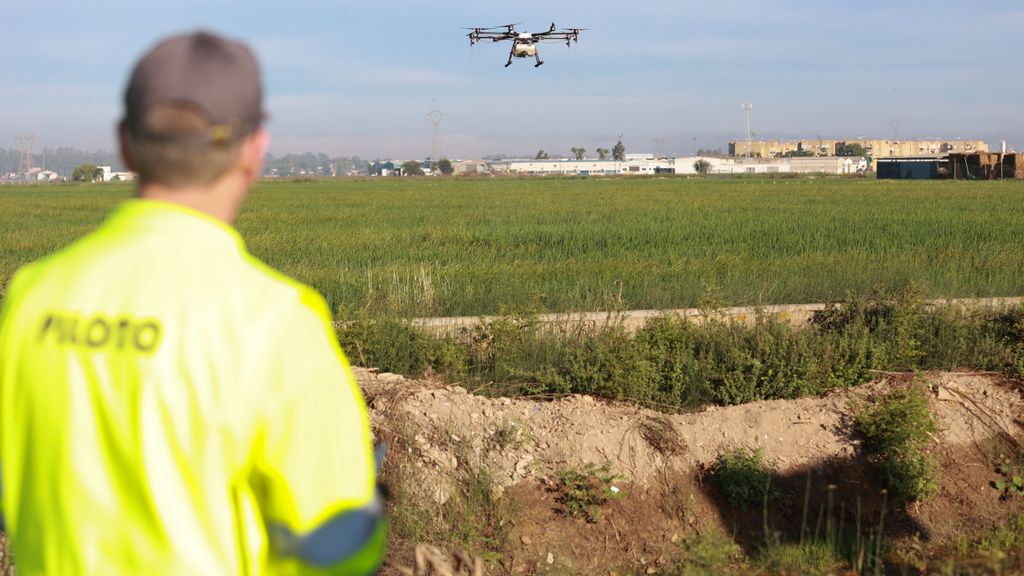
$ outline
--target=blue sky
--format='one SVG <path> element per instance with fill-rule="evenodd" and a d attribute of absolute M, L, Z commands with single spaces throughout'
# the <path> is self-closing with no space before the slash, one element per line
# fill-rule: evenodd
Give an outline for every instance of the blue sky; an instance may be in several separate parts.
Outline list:
<path fill-rule="evenodd" d="M 113 127 L 120 114 L 120 97 L 129 71 L 140 54 L 161 36 L 202 27 L 249 41 L 263 63 L 274 154 L 309 151 L 365 157 L 420 157 L 430 154 L 432 128 L 427 112 L 442 109 L 441 148 L 446 157 L 473 157 L 491 154 L 567 153 L 571 146 L 611 148 L 620 132 L 629 151 L 653 151 L 660 139 L 663 152 L 685 154 L 697 147 L 719 147 L 743 134 L 742 102 L 753 102 L 752 129 L 758 137 L 892 137 L 980 138 L 1024 149 L 1024 67 L 1020 56 L 1024 6 L 1020 0 L 990 0 L 978 3 L 947 0 L 862 0 L 851 4 L 829 0 L 606 1 L 381 1 L 356 3 L 303 0 L 260 2 L 233 0 L 156 2 L 119 0 L 5 0 L 2 21 L 5 58 L 0 93 L 0 147 L 16 147 L 15 134 L 36 132 L 38 147 L 114 148 Z M 504 68 L 508 43 L 469 45 L 462 28 L 520 22 L 519 30 L 542 30 L 553 21 L 561 27 L 586 27 L 577 46 L 545 45 L 540 50 L 546 65 L 536 69 L 525 59 Z"/>

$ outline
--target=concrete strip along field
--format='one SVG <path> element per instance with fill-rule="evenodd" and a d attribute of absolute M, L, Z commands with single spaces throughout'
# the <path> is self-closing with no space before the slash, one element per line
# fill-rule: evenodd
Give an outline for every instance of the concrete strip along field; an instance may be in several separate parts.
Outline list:
<path fill-rule="evenodd" d="M 752 323 L 760 314 L 772 316 L 796 326 L 802 326 L 809 322 L 815 313 L 826 308 L 826 303 L 731 307 L 711 310 L 696 308 L 661 310 L 639 310 L 616 312 L 591 312 L 540 314 L 531 318 L 544 325 L 549 325 L 554 329 L 565 326 L 601 327 L 609 324 L 620 323 L 625 330 L 633 332 L 642 328 L 651 319 L 666 317 L 684 318 L 699 324 L 711 319 L 734 320 L 743 323 Z M 465 316 L 453 317 L 419 318 L 412 320 L 411 324 L 436 336 L 454 335 L 478 325 L 500 319 L 496 316 Z M 999 309 L 1021 304 L 1024 297 L 930 300 L 925 303 L 930 306 L 956 306 L 966 309 Z"/>

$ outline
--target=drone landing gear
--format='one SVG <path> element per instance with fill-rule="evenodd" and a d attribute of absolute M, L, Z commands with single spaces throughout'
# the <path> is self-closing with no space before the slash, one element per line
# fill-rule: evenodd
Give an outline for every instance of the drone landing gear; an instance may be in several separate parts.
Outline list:
<path fill-rule="evenodd" d="M 511 50 L 510 51 L 508 60 L 506 64 L 505 65 L 506 68 L 510 66 L 512 63 L 514 55 L 515 44 L 513 41 L 513 45 Z"/>
<path fill-rule="evenodd" d="M 536 68 L 542 65 L 544 62 L 540 60 L 539 55 L 539 53 L 535 53 L 536 64 L 533 66 Z"/>

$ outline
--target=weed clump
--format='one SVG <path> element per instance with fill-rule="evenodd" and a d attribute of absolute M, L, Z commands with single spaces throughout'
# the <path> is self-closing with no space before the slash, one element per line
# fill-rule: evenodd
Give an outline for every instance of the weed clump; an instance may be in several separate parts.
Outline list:
<path fill-rule="evenodd" d="M 638 426 L 642 438 L 657 452 L 665 456 L 672 456 L 685 452 L 685 445 L 670 420 L 662 416 L 648 417 Z"/>
<path fill-rule="evenodd" d="M 739 546 L 730 538 L 714 530 L 703 533 L 694 533 L 687 536 L 682 540 L 682 555 L 681 562 L 668 573 L 677 576 L 703 576 L 713 574 L 741 573 L 746 571 L 736 564 L 741 555 Z"/>
<path fill-rule="evenodd" d="M 454 341 L 434 338 L 412 326 L 409 322 L 390 318 L 372 318 L 366 315 L 360 315 L 353 318 L 344 318 L 337 324 L 336 333 L 340 346 L 354 363 L 361 366 L 372 366 L 384 371 L 413 376 L 420 376 L 429 371 L 444 374 L 451 379 L 458 379 L 465 375 L 468 364 L 465 350 Z"/>
<path fill-rule="evenodd" d="M 572 517 L 583 518 L 590 523 L 598 523 L 601 518 L 601 506 L 608 502 L 615 493 L 612 489 L 612 483 L 617 479 L 617 475 L 611 472 L 608 465 L 597 466 L 593 464 L 589 464 L 581 470 L 573 468 L 558 472 L 556 476 L 556 489 L 559 493 L 556 499 L 565 509 L 565 513 Z"/>
<path fill-rule="evenodd" d="M 938 429 L 929 408 L 927 394 L 922 386 L 913 385 L 894 390 L 866 409 L 857 414 L 856 421 L 859 431 L 864 435 L 866 448 L 873 463 L 880 468 L 886 486 L 896 496 L 909 501 L 918 501 L 937 491 L 939 486 L 939 467 L 935 457 L 927 452 L 927 441 Z"/>
<path fill-rule="evenodd" d="M 995 489 L 1000 493 L 1000 498 L 1004 500 L 1016 496 L 1024 496 L 1024 452 L 1013 457 L 1002 454 L 999 455 L 995 468 L 998 477 L 992 484 Z"/>
<path fill-rule="evenodd" d="M 489 320 L 460 335 L 434 337 L 405 321 L 364 315 L 343 319 L 338 328 L 339 341 L 355 363 L 415 377 L 432 372 L 453 381 L 479 382 L 481 391 L 493 395 L 534 395 L 587 394 L 637 403 L 667 412 L 699 408 L 709 404 L 732 405 L 771 399 L 792 399 L 868 382 L 876 371 L 901 371 L 971 369 L 1002 372 L 1012 377 L 1024 377 L 1024 308 L 967 310 L 954 306 L 926 306 L 918 293 L 911 289 L 884 297 L 851 299 L 818 312 L 807 327 L 797 327 L 765 313 L 745 323 L 712 315 L 702 324 L 671 316 L 653 319 L 639 331 L 629 332 L 613 314 L 605 324 L 550 327 L 529 313 Z"/>
<path fill-rule="evenodd" d="M 771 486 L 772 471 L 764 462 L 763 451 L 759 449 L 752 451 L 737 448 L 720 455 L 712 469 L 712 474 L 717 481 L 727 502 L 734 508 L 745 511 L 752 506 L 764 505 L 780 496 L 778 489 Z"/>
<path fill-rule="evenodd" d="M 388 491 L 386 502 L 390 531 L 395 541 L 408 545 L 428 542 L 453 550 L 462 550 L 485 560 L 492 560 L 505 554 L 516 511 L 513 502 L 501 496 L 496 489 L 497 483 L 491 472 L 484 464 L 473 458 L 471 448 L 463 442 L 454 441 L 451 447 L 457 456 L 460 465 L 452 481 L 452 492 L 442 501 L 438 500 L 430 487 L 424 485 L 416 461 L 416 456 L 408 449 L 413 443 L 411 428 L 403 428 L 389 438 L 394 448 L 384 465 L 381 478 Z"/>

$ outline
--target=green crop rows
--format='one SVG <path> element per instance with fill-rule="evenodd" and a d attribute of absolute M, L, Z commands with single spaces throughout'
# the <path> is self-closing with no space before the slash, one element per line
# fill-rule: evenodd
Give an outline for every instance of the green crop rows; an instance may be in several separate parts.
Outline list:
<path fill-rule="evenodd" d="M 715 180 L 591 178 L 587 179 L 382 179 L 262 183 L 257 187 L 237 223 L 252 253 L 323 292 L 334 309 L 407 317 L 549 311 L 691 307 L 710 293 L 721 305 L 818 302 L 915 285 L 925 297 L 1012 296 L 1024 294 L 1024 182 L 884 182 L 856 179 L 749 179 Z M 5 286 L 14 269 L 87 233 L 132 189 L 126 185 L 0 187 L 0 286 Z"/>

